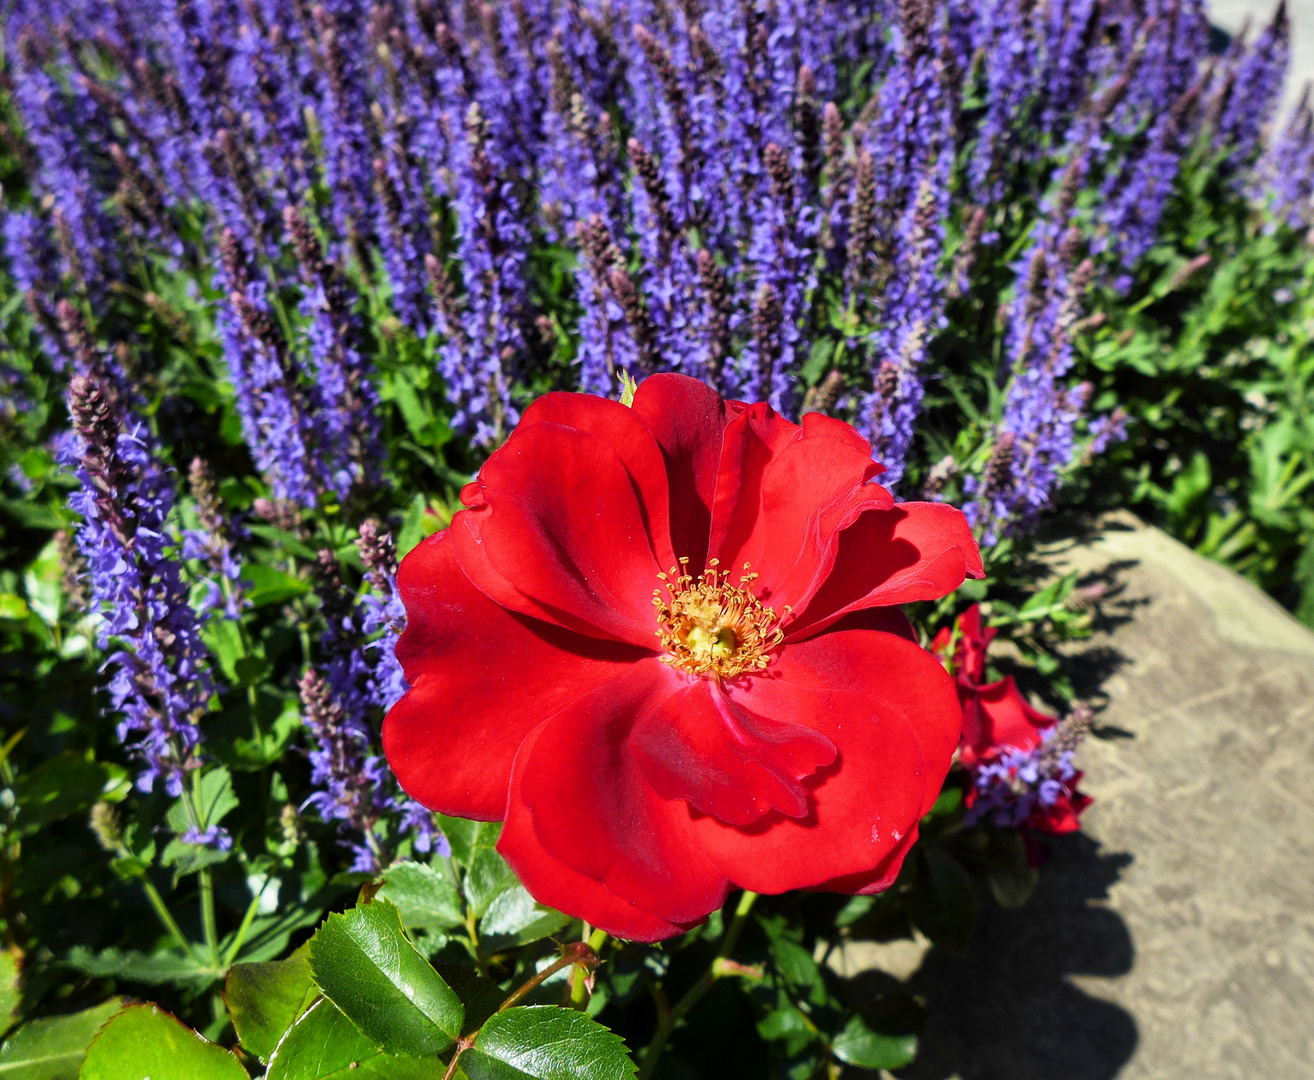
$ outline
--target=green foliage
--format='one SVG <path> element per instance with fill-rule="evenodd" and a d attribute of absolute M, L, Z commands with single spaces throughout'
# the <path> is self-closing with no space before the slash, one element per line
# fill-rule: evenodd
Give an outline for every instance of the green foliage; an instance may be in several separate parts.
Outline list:
<path fill-rule="evenodd" d="M 434 1080 L 436 1070 L 434 1062 L 392 1055 L 381 1049 L 327 999 L 321 999 L 302 1015 L 281 1040 L 270 1062 L 267 1080 L 402 1080 Z"/>
<path fill-rule="evenodd" d="M 0 1077 L 4 1080 L 76 1080 L 91 1041 L 103 1024 L 123 1008 L 121 999 L 111 998 L 95 1006 L 73 1014 L 30 1020 L 10 1036 L 0 1049 Z"/>
<path fill-rule="evenodd" d="M 853 1016 L 835 1038 L 832 1044 L 832 1050 L 836 1058 L 847 1064 L 870 1070 L 899 1068 L 913 1062 L 917 1051 L 917 1038 L 911 1035 L 892 1036 L 873 1031 L 860 1016 Z"/>
<path fill-rule="evenodd" d="M 1314 627 L 1314 579 L 1309 572 L 1314 542 L 1314 271 L 1305 237 L 1265 220 L 1212 181 L 1207 162 L 1197 160 L 1180 187 L 1151 260 L 1154 269 L 1133 303 L 1109 294 L 1099 306 L 1103 323 L 1084 343 L 1085 360 L 1099 400 L 1118 404 L 1131 419 L 1129 442 L 1113 450 L 1090 474 L 1087 501 L 1094 506 L 1128 505 L 1202 553 L 1246 575 Z"/>
<path fill-rule="evenodd" d="M 470 1048 L 462 1053 L 459 1064 L 470 1080 L 628 1080 L 636 1070 L 621 1039 L 580 1012 L 551 1006 L 514 1007 L 495 1014 L 483 1025 Z"/>
<path fill-rule="evenodd" d="M 173 1017 L 153 1005 L 133 1005 L 121 1011 L 101 1028 L 87 1052 L 79 1074 L 79 1080 L 247 1080 L 246 1071 L 233 1053 L 203 1039 Z"/>
<path fill-rule="evenodd" d="M 318 995 L 306 945 L 302 946 L 287 960 L 237 964 L 229 970 L 225 984 L 224 999 L 239 1042 L 246 1051 L 268 1063 L 283 1036 L 312 1004 Z"/>
<path fill-rule="evenodd" d="M 398 909 L 402 923 L 408 929 L 449 929 L 463 925 L 462 900 L 452 876 L 426 864 L 403 861 L 391 866 L 384 876 L 382 886 L 376 894 L 376 899 L 388 901 Z"/>
<path fill-rule="evenodd" d="M 376 367 L 383 410 L 385 483 L 367 507 L 335 507 L 291 524 L 261 519 L 253 508 L 270 492 L 251 464 L 225 378 L 206 275 L 149 263 L 104 314 L 105 339 L 127 326 L 146 419 L 179 475 L 198 454 L 216 467 L 222 508 L 248 529 L 241 620 L 213 620 L 204 631 L 223 686 L 203 718 L 206 758 L 181 798 L 137 792 L 103 703 L 96 621 L 79 608 L 67 548 L 69 473 L 55 463 L 50 437 L 65 426 L 59 378 L 39 352 L 20 296 L 0 295 L 5 359 L 30 406 L 4 415 L 0 429 L 0 695 L 7 708 L 0 758 L 0 924 L 16 948 L 0 955 L 0 1080 L 72 1080 L 105 1021 L 84 1075 L 113 1080 L 142 1070 L 111 1058 L 143 1054 L 155 1078 L 245 1075 L 234 1059 L 153 1006 L 123 1010 L 122 994 L 148 996 L 209 1036 L 268 1066 L 268 1080 L 440 1077 L 458 1046 L 458 1077 L 630 1077 L 623 1039 L 639 1048 L 652 1037 L 659 1012 L 712 971 L 708 1027 L 689 1017 L 674 1031 L 671 1056 L 687 1060 L 734 1035 L 737 1075 L 823 1076 L 841 1067 L 900 1068 L 917 1050 L 918 1008 L 894 992 L 854 1014 L 827 959 L 846 939 L 924 934 L 936 948 L 963 950 L 983 905 L 1023 906 L 1038 880 L 1017 832 L 964 825 L 963 790 L 953 778 L 930 812 L 898 883 L 882 897 L 763 899 L 731 964 L 717 956 L 728 929 L 722 915 L 659 949 L 608 942 L 592 995 L 566 968 L 531 988 L 522 1004 L 498 1008 L 556 960 L 551 937 L 579 938 L 579 922 L 534 902 L 496 849 L 499 825 L 442 818 L 452 856 L 423 854 L 384 820 L 368 836 L 386 864 L 369 903 L 339 911 L 369 875 L 354 873 L 333 828 L 308 812 L 303 727 L 296 683 L 326 622 L 310 569 L 321 550 L 334 555 L 350 591 L 364 585 L 353 523 L 368 512 L 391 524 L 402 555 L 447 523 L 480 456 L 455 435 L 429 346 L 395 324 L 375 282 L 360 276 L 357 316 Z M 1067 510 L 1131 507 L 1210 557 L 1245 574 L 1314 627 L 1314 267 L 1305 238 L 1264 218 L 1201 155 L 1186 168 L 1156 248 L 1126 293 L 1104 292 L 1077 334 L 1080 375 L 1094 384 L 1094 412 L 1125 411 L 1131 436 L 1098 458 L 1081 458 L 1067 477 Z M 952 460 L 943 498 L 961 501 L 965 477 L 981 475 L 1001 411 L 999 303 L 1009 299 L 1010 263 L 1035 220 L 1032 195 L 1000 215 L 998 242 L 982 252 L 972 295 L 954 298 L 933 349 L 942 377 L 929 384 L 907 494 L 930 482 L 929 463 Z M 1023 543 L 1007 539 L 989 551 L 988 578 L 914 614 L 928 633 L 977 600 L 1014 647 L 1017 673 L 1061 698 L 1072 698 L 1054 646 L 1090 632 L 1091 614 L 1074 576 L 1037 583 Z M 533 392 L 570 384 L 575 314 L 566 249 L 540 244 L 528 268 L 548 326 Z M 865 362 L 847 344 L 867 332 L 837 296 L 815 297 L 828 329 L 813 341 L 802 381 L 815 388 L 835 369 L 856 377 Z M 235 841 L 227 851 L 184 841 L 185 831 L 223 824 Z M 22 170 L 5 149 L 5 192 L 23 199 Z M 179 525 L 196 527 L 196 500 L 180 495 Z M 297 333 L 296 316 L 276 294 L 273 303 Z M 208 574 L 190 563 L 187 577 L 198 589 Z"/>
<path fill-rule="evenodd" d="M 21 1000 L 20 966 L 14 952 L 0 950 L 0 1037 L 17 1021 Z"/>
<path fill-rule="evenodd" d="M 310 941 L 310 963 L 319 989 L 367 1036 L 390 1053 L 424 1057 L 441 1053 L 460 1035 L 465 1010 L 459 998 L 406 938 L 397 908 L 385 901 L 374 901 L 344 914 L 332 915 Z"/>

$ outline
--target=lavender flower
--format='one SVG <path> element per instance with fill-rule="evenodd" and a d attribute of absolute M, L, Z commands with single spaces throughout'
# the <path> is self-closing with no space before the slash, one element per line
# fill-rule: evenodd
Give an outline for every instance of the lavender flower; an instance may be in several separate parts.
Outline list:
<path fill-rule="evenodd" d="M 396 587 L 397 560 L 393 539 L 375 519 L 367 519 L 360 527 L 357 544 L 372 592 L 361 594 L 359 602 L 362 609 L 361 630 L 367 636 L 380 635 L 367 646 L 377 657 L 368 680 L 368 693 L 374 704 L 386 712 L 409 688 L 395 654 L 395 646 L 406 624 L 406 613 Z"/>
<path fill-rule="evenodd" d="M 1281 136 L 1268 150 L 1256 179 L 1263 186 L 1254 194 L 1262 196 L 1266 187 L 1273 218 L 1292 228 L 1299 228 L 1309 222 L 1314 201 L 1314 115 L 1309 107 L 1310 84 L 1306 82 L 1299 101 L 1288 120 Z"/>
<path fill-rule="evenodd" d="M 975 23 L 975 47 L 983 51 L 987 106 L 977 134 L 977 145 L 968 168 L 973 200 L 987 206 L 998 203 L 1004 196 L 1004 179 L 1019 136 L 1029 122 L 1025 111 L 1033 100 L 1040 73 L 1036 39 L 1028 30 L 1025 6 L 1017 0 L 984 0 Z M 1075 11 L 1069 4 L 1052 4 L 1051 24 L 1059 16 L 1059 32 L 1049 48 L 1048 92 L 1042 125 L 1049 128 L 1068 113 L 1077 96 L 1083 72 L 1076 67 L 1086 23 L 1092 18 L 1095 0 L 1078 0 Z"/>
<path fill-rule="evenodd" d="M 1073 757 L 1090 726 L 1090 710 L 1079 708 L 1061 722 L 1045 730 L 1037 747 L 1029 751 L 1007 746 L 998 757 L 976 766 L 972 778 L 974 791 L 965 820 L 969 825 L 984 821 L 1003 827 L 1017 827 L 1032 822 L 1043 822 L 1061 801 L 1070 802 L 1080 798 L 1075 787 L 1081 775 L 1073 764 Z"/>
<path fill-rule="evenodd" d="M 147 792 L 160 782 L 171 796 L 180 796 L 187 771 L 198 767 L 202 736 L 198 724 L 213 692 L 207 651 L 201 639 L 199 619 L 190 606 L 167 523 L 174 497 L 165 473 L 154 460 L 143 427 L 124 412 L 108 382 L 77 374 L 70 383 L 69 408 L 77 439 L 75 468 L 82 487 L 70 497 L 70 504 L 82 517 L 76 540 L 90 575 L 92 609 L 101 615 L 99 639 L 102 648 L 122 642 L 108 657 L 112 708 L 122 716 L 117 732 L 143 764 L 136 786 Z M 195 841 L 223 845 L 222 829 Z"/>
<path fill-rule="evenodd" d="M 1228 77 L 1226 102 L 1213 135 L 1215 148 L 1230 150 L 1229 161 L 1234 164 L 1249 160 L 1257 150 L 1263 132 L 1277 106 L 1289 59 L 1289 28 L 1285 0 L 1280 0 L 1272 21 L 1265 29 L 1253 47 L 1245 51 Z"/>
<path fill-rule="evenodd" d="M 1095 273 L 1095 264 L 1087 258 L 1068 273 L 1057 259 L 1049 270 L 1044 260 L 1035 260 L 1041 266 L 1029 284 L 1029 303 L 1024 303 L 1022 317 L 1029 321 L 1030 329 L 1024 336 L 1006 397 L 997 448 L 1007 446 L 1007 462 L 992 460 L 981 480 L 971 479 L 965 490 L 977 497 L 965 509 L 970 522 L 982 527 L 986 544 L 995 541 L 1005 530 L 1028 529 L 1048 505 L 1074 457 L 1076 425 L 1084 414 L 1090 387 L 1068 387 L 1063 379 L 1072 365 L 1072 329 L 1079 318 L 1084 295 Z"/>
<path fill-rule="evenodd" d="M 310 668 L 301 676 L 300 689 L 304 720 L 315 739 L 315 745 L 309 752 L 312 785 L 318 789 L 302 804 L 301 810 L 312 809 L 324 822 L 336 822 L 360 836 L 360 841 L 348 843 L 355 853 L 352 871 L 375 873 L 383 864 L 383 854 L 374 830 L 378 820 L 393 810 L 388 791 L 386 763 L 377 755 L 369 753 L 371 737 L 367 728 L 351 715 L 331 686 L 315 669 Z"/>
<path fill-rule="evenodd" d="M 305 415 L 295 370 L 289 370 L 286 348 L 270 313 L 265 284 L 250 277 L 240 240 L 230 228 L 222 233 L 216 282 L 226 293 L 226 300 L 218 309 L 216 320 L 245 436 L 257 465 L 272 487 L 275 498 L 313 508 L 317 498 L 317 482 L 309 449 L 310 419 Z"/>
<path fill-rule="evenodd" d="M 881 90 L 879 114 L 867 140 L 875 167 L 872 196 L 876 207 L 886 210 L 885 219 L 875 231 L 875 246 L 878 252 L 878 329 L 871 337 L 875 384 L 862 403 L 859 415 L 877 456 L 886 466 L 885 482 L 894 486 L 902 477 L 923 392 L 919 368 L 926 355 L 928 341 L 943 323 L 944 285 L 939 271 L 953 162 L 952 110 L 940 82 L 944 73 L 943 39 L 931 36 L 926 12 L 907 4 L 904 9 L 904 45 Z"/>
<path fill-rule="evenodd" d="M 459 332 L 445 317 L 442 308 L 434 310 L 438 328 L 447 338 L 440 351 L 439 365 L 449 399 L 458 408 L 452 424 L 471 433 L 476 443 L 490 447 L 504 438 L 519 417 L 511 399 L 511 382 L 525 345 L 521 323 L 525 297 L 523 267 L 529 238 L 519 217 L 519 205 L 479 105 L 472 103 L 464 119 L 465 134 L 453 142 L 453 170 L 456 175 L 455 208 L 464 290 Z"/>
<path fill-rule="evenodd" d="M 56 255 L 46 223 L 33 210 L 13 210 L 5 213 L 3 226 L 6 252 L 16 294 L 23 296 L 34 323 L 38 340 L 56 371 L 62 370 L 66 360 L 61 336 L 57 329 L 55 313 L 51 310 L 51 299 L 56 293 L 57 281 L 51 270 L 56 264 Z"/>
<path fill-rule="evenodd" d="M 103 194 L 98 190 L 94 171 L 96 139 L 108 128 L 89 95 L 66 92 L 47 69 L 52 59 L 34 37 L 26 33 L 18 39 L 18 63 L 14 88 L 15 100 L 24 117 L 41 168 L 35 181 L 53 202 L 52 219 L 63 275 L 79 290 L 101 296 L 106 280 L 118 274 L 114 226 L 103 208 Z"/>
<path fill-rule="evenodd" d="M 306 219 L 291 205 L 283 210 L 284 228 L 296 255 L 304 292 L 298 309 L 309 325 L 306 332 L 310 363 L 310 423 L 317 456 L 317 471 L 324 485 L 341 499 L 378 483 L 381 456 L 377 398 L 371 378 L 372 371 L 361 349 L 359 326 L 351 311 L 353 299 L 337 267 L 326 261 L 320 241 Z"/>
<path fill-rule="evenodd" d="M 241 563 L 235 549 L 232 523 L 223 514 L 213 474 L 204 460 L 198 457 L 191 462 L 188 479 L 200 529 L 185 531 L 183 535 L 182 557 L 202 561 L 212 576 L 205 581 L 206 595 L 200 603 L 198 613 L 203 619 L 220 607 L 228 619 L 237 619 L 240 615 L 242 594 Z"/>
<path fill-rule="evenodd" d="M 1163 111 L 1147 133 L 1141 153 L 1130 156 L 1121 169 L 1111 170 L 1103 186 L 1102 214 L 1108 232 L 1105 242 L 1119 260 L 1124 271 L 1130 273 L 1155 243 L 1161 218 L 1172 192 L 1187 139 L 1187 118 L 1199 97 L 1200 89 L 1198 85 L 1184 93 L 1171 108 Z M 1131 283 L 1129 278 L 1119 283 L 1124 288 Z"/>
<path fill-rule="evenodd" d="M 417 850 L 426 851 L 434 844 L 445 844 L 427 812 L 396 792 L 395 782 L 375 744 L 376 721 L 407 688 L 393 649 L 404 623 L 404 611 L 395 591 L 395 558 L 391 540 L 375 522 L 363 525 L 359 545 L 373 592 L 355 598 L 346 588 L 334 555 L 321 550 L 316 567 L 315 587 L 326 628 L 319 639 L 324 658 L 318 669 L 308 669 L 301 681 L 303 716 L 317 743 L 311 750 L 312 783 L 318 790 L 305 802 L 326 822 L 339 822 L 347 831 L 360 834 L 361 840 L 347 842 L 356 854 L 355 869 L 368 872 L 379 868 L 387 859 L 376 828 L 382 822 L 391 822 L 398 832 L 410 834 Z"/>
<path fill-rule="evenodd" d="M 353 239 L 363 251 L 363 240 L 372 230 L 372 156 L 367 133 L 366 83 L 357 72 L 358 58 L 368 55 L 362 32 L 365 24 L 363 5 L 359 0 L 337 0 L 333 3 L 316 5 L 311 12 L 317 48 L 316 75 L 322 107 L 315 113 L 322 127 L 324 179 L 331 196 L 331 214 L 338 235 Z"/>

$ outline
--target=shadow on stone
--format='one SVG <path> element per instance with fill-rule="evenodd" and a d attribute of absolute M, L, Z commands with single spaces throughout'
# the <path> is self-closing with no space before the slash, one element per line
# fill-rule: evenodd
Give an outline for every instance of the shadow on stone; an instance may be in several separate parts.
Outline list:
<path fill-rule="evenodd" d="M 1077 835 L 1056 840 L 1038 887 L 1025 908 L 1003 910 L 982 890 L 977 923 L 965 956 L 932 947 L 909 979 L 903 985 L 878 972 L 863 972 L 851 981 L 855 999 L 900 988 L 925 1002 L 926 1018 L 918 1061 L 897 1075 L 906 1080 L 1113 1080 L 1132 1056 L 1138 1041 L 1137 1025 L 1127 1010 L 1088 994 L 1072 982 L 1071 976 L 1115 977 L 1132 970 L 1134 951 L 1130 932 L 1118 913 L 1101 903 L 1133 856 L 1104 853 L 1093 840 Z"/>

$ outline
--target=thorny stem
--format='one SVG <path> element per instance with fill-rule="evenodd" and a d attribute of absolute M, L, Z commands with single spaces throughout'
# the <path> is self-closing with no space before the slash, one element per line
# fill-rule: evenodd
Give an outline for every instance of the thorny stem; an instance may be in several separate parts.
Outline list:
<path fill-rule="evenodd" d="M 497 1011 L 502 1012 L 512 1007 L 554 974 L 568 966 L 575 965 L 587 969 L 597 966 L 598 957 L 588 942 L 577 942 L 562 947 L 562 955 L 557 961 L 540 971 L 513 992 L 502 1002 Z M 471 1047 L 478 1035 L 477 1030 L 458 1040 L 442 1080 L 452 1080 L 456 1073 L 458 1061 L 463 1052 Z M 600 934 L 605 938 L 605 933 L 597 930 L 593 936 Z"/>
<path fill-rule="evenodd" d="M 562 954 L 559 959 L 538 973 L 511 994 L 499 1007 L 498 1012 L 508 1009 L 557 972 L 568 966 L 577 965 L 584 970 L 596 967 L 598 960 L 597 954 L 589 942 L 577 942 L 562 947 Z"/>
<path fill-rule="evenodd" d="M 569 989 L 569 1003 L 572 1007 L 582 1010 L 586 1008 L 590 995 L 588 987 L 588 973 L 584 966 L 580 964 L 571 975 Z M 595 953 L 599 953 L 608 936 L 606 931 L 599 929 L 591 929 L 586 921 L 583 928 L 582 940 Z"/>
<path fill-rule="evenodd" d="M 659 1022 L 656 1032 L 645 1050 L 636 1080 L 650 1080 L 654 1073 L 658 1062 L 677 1024 L 711 988 L 719 976 L 717 961 L 728 959 L 736 946 L 758 894 L 746 889 L 739 899 L 732 922 L 726 932 L 716 958 L 706 971 Z"/>

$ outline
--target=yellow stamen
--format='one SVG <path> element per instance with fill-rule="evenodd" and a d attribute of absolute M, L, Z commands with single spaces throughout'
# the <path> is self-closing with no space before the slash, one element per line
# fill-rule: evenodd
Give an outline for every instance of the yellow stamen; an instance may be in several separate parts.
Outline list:
<path fill-rule="evenodd" d="M 687 573 L 688 558 L 680 558 L 680 566 L 658 575 L 664 584 L 665 596 L 662 589 L 653 590 L 659 628 L 656 632 L 667 654 L 663 661 L 691 673 L 726 679 L 763 669 L 770 663 L 772 651 L 784 640 L 773 609 L 763 604 L 749 589 L 756 576 L 745 562 L 738 587 L 729 583 L 729 573 L 719 570 L 719 559 L 710 560 L 707 569 L 696 579 Z"/>

